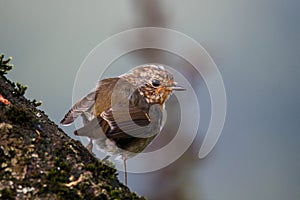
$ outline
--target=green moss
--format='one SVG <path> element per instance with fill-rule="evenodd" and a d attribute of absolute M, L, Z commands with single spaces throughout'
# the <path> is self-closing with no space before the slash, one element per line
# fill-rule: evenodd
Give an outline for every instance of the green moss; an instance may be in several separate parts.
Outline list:
<path fill-rule="evenodd" d="M 94 163 L 87 164 L 86 169 L 87 170 L 93 172 L 94 175 L 96 176 L 100 176 L 106 178 L 115 178 L 116 176 L 116 169 L 109 167 L 105 165 L 99 161 L 97 161 Z"/>
<path fill-rule="evenodd" d="M 60 183 L 53 184 L 48 186 L 47 186 L 43 188 L 39 191 L 40 194 L 47 193 L 51 193 L 49 192 L 56 194 L 58 199 L 81 199 L 77 193 L 75 189 L 71 189 Z"/>
<path fill-rule="evenodd" d="M 35 99 L 33 99 L 32 104 L 36 107 L 41 106 L 42 105 L 42 101 L 38 101 Z"/>
<path fill-rule="evenodd" d="M 56 157 L 54 163 L 54 167 L 47 173 L 46 178 L 46 179 L 50 181 L 50 183 L 54 185 L 56 184 L 65 183 L 67 182 L 69 177 L 68 176 L 69 173 L 71 168 L 67 162 L 60 158 Z"/>
<path fill-rule="evenodd" d="M 86 170 L 91 171 L 92 171 L 92 172 L 96 170 L 96 167 L 94 163 L 91 163 L 86 165 Z"/>
<path fill-rule="evenodd" d="M 113 198 L 111 199 L 121 199 L 122 197 L 122 195 L 119 190 L 110 190 L 109 195 L 111 197 Z"/>
<path fill-rule="evenodd" d="M 23 108 L 20 108 L 14 105 L 13 105 L 7 110 L 6 115 L 10 121 L 11 120 L 14 123 L 22 125 L 32 125 L 33 121 L 33 118 L 27 110 Z"/>
<path fill-rule="evenodd" d="M 0 191 L 0 198 L 2 199 L 11 200 L 15 199 L 16 193 L 16 191 L 10 188 L 6 188 Z"/>
<path fill-rule="evenodd" d="M 43 193 L 47 191 L 50 191 L 56 194 L 59 199 L 79 199 L 79 197 L 75 190 L 64 185 L 68 182 L 71 168 L 68 163 L 64 160 L 58 157 L 56 157 L 54 163 L 54 167 L 46 174 L 46 178 L 48 182 L 47 186 L 43 188 L 40 192 Z"/>
<path fill-rule="evenodd" d="M 64 199 L 62 200 L 69 199 L 81 199 L 79 195 L 77 193 L 75 189 L 71 189 L 63 185 L 60 186 L 62 187 L 59 187 L 57 191 L 54 192 L 57 193 L 59 199 Z"/>
<path fill-rule="evenodd" d="M 6 73 L 11 70 L 13 67 L 13 65 L 8 63 L 10 62 L 12 58 L 10 56 L 9 58 L 5 60 L 4 58 L 4 54 L 1 54 L 0 57 L 0 75 L 8 74 Z"/>
<path fill-rule="evenodd" d="M 16 87 L 13 92 L 14 95 L 17 96 L 23 96 L 24 95 L 26 90 L 27 90 L 28 86 L 25 86 L 18 82 L 16 82 Z"/>
<path fill-rule="evenodd" d="M 61 168 L 59 169 L 64 170 L 68 172 L 69 172 L 71 168 L 67 162 L 63 159 L 59 157 L 56 157 L 54 163 L 55 166 Z"/>

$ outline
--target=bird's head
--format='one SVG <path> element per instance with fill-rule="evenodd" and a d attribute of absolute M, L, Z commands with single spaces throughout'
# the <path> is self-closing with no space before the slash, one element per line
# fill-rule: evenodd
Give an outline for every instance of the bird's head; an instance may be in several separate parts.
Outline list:
<path fill-rule="evenodd" d="M 166 70 L 164 66 L 155 64 L 150 64 L 148 65 L 144 65 L 136 67 L 131 70 L 126 74 L 121 76 L 131 83 L 136 86 L 140 94 L 145 97 L 148 103 L 155 104 L 164 104 L 172 92 L 176 90 L 186 90 L 178 85 L 174 80 L 173 74 Z"/>

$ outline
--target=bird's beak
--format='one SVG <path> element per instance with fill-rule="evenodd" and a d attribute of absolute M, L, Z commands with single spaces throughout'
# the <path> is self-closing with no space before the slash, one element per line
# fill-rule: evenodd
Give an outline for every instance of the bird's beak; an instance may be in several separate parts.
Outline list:
<path fill-rule="evenodd" d="M 178 91 L 185 91 L 186 89 L 180 86 L 175 82 L 174 82 L 173 86 L 170 87 L 171 90 Z"/>

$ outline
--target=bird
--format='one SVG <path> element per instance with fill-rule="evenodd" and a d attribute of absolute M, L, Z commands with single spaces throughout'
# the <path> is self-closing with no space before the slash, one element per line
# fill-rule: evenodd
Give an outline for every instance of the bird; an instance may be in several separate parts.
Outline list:
<path fill-rule="evenodd" d="M 112 155 L 117 155 L 121 156 L 124 163 L 124 181 L 127 186 L 127 173 L 126 160 L 136 155 L 144 150 L 160 132 L 162 128 L 162 124 L 163 112 L 165 108 L 165 103 L 170 96 L 175 91 L 181 91 L 185 89 L 177 84 L 174 80 L 173 74 L 168 71 L 164 65 L 158 64 L 146 64 L 135 67 L 126 73 L 116 77 L 103 79 L 99 81 L 95 89 L 93 90 L 84 97 L 74 104 L 61 121 L 61 125 L 69 125 L 77 119 L 81 115 L 84 126 L 74 131 L 74 135 L 87 137 L 91 140 L 86 147 L 91 153 L 94 144 L 101 150 L 105 151 L 108 156 L 105 159 Z"/>

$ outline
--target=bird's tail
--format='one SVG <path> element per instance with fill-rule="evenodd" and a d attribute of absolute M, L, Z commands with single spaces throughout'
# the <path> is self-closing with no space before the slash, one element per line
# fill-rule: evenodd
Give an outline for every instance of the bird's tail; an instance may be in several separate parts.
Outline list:
<path fill-rule="evenodd" d="M 80 136 L 85 136 L 91 139 L 98 139 L 105 138 L 105 135 L 102 128 L 101 127 L 101 123 L 103 123 L 104 122 L 102 118 L 100 117 L 95 117 L 95 118 L 88 122 L 81 128 L 74 131 L 74 134 Z"/>
<path fill-rule="evenodd" d="M 83 113 L 89 111 L 94 104 L 95 102 L 95 93 L 94 91 L 90 93 L 73 105 L 73 107 L 72 107 L 61 121 L 60 123 L 63 125 L 68 125 L 72 123 L 75 119 Z"/>

